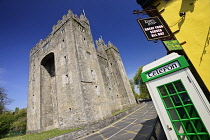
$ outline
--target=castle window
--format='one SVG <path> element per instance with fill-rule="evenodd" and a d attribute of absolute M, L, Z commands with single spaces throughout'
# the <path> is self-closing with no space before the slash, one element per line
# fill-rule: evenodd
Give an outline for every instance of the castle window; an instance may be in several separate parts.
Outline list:
<path fill-rule="evenodd" d="M 49 42 L 47 43 L 42 47 L 43 49 L 44 50 L 45 50 L 49 47 L 50 43 Z"/>
<path fill-rule="evenodd" d="M 91 55 L 91 53 L 87 51 L 85 52 L 89 55 Z"/>
<path fill-rule="evenodd" d="M 62 38 L 61 47 L 64 48 L 65 46 L 65 42 L 64 44 L 65 40 L 63 39 Z"/>
<path fill-rule="evenodd" d="M 84 33 L 85 31 L 84 27 L 83 27 L 79 25 L 80 31 Z"/>
<path fill-rule="evenodd" d="M 61 34 L 64 34 L 65 30 L 66 29 L 62 29 L 61 32 Z"/>
<path fill-rule="evenodd" d="M 64 63 L 67 63 L 67 56 L 64 56 Z"/>
<path fill-rule="evenodd" d="M 86 57 L 89 59 L 91 59 L 91 53 L 87 51 L 86 52 Z"/>
<path fill-rule="evenodd" d="M 68 74 L 66 74 L 65 81 L 66 85 L 67 84 L 69 83 L 69 79 Z"/>

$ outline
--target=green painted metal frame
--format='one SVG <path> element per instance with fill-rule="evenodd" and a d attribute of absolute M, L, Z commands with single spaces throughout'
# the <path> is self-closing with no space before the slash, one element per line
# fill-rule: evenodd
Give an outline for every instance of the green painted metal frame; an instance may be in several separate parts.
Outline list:
<path fill-rule="evenodd" d="M 161 85 L 157 87 L 158 92 L 162 100 L 164 106 L 167 112 L 176 134 L 179 139 L 180 140 L 187 138 L 189 140 L 210 140 L 210 136 L 208 132 L 193 103 L 181 80 L 177 80 L 172 82 Z M 178 131 L 182 129 L 183 133 Z"/>

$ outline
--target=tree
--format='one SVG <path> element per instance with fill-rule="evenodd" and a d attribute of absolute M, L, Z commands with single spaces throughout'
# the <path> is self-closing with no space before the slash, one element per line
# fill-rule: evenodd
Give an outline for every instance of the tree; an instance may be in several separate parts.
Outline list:
<path fill-rule="evenodd" d="M 149 92 L 146 85 L 142 80 L 141 76 L 139 75 L 143 72 L 142 71 L 143 66 L 141 66 L 136 73 L 134 79 L 133 77 L 134 81 L 134 83 L 136 86 L 137 84 L 140 91 L 140 98 L 150 98 Z"/>
<path fill-rule="evenodd" d="M 2 138 L 7 134 L 9 133 L 11 125 L 14 121 L 15 119 L 14 114 L 13 116 L 12 112 L 5 112 L 5 113 L 0 115 L 0 138 Z"/>
<path fill-rule="evenodd" d="M 2 138 L 9 135 L 12 136 L 16 135 L 25 134 L 26 130 L 27 118 L 27 112 L 26 108 L 20 109 L 17 107 L 15 108 L 15 112 L 7 111 L 0 115 L 0 138 Z"/>
<path fill-rule="evenodd" d="M 6 105 L 10 104 L 12 101 L 12 99 L 8 98 L 6 92 L 6 90 L 4 88 L 0 87 L 0 114 L 1 114 L 5 113 L 3 112 L 6 111 Z"/>
<path fill-rule="evenodd" d="M 13 113 L 17 114 L 18 113 L 20 109 L 17 107 L 15 108 L 15 112 Z"/>
<path fill-rule="evenodd" d="M 10 129 L 11 133 L 13 131 L 17 131 L 26 130 L 27 118 L 27 112 L 26 108 L 25 108 L 18 110 L 20 109 L 16 107 L 14 117 L 15 115 L 15 119 L 14 121 L 11 125 L 11 131 Z"/>

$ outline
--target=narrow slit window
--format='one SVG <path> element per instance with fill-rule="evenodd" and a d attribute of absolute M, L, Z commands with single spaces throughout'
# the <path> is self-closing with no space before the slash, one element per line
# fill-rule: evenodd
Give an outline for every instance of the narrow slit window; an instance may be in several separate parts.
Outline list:
<path fill-rule="evenodd" d="M 66 84 L 70 83 L 69 82 L 69 78 L 68 74 L 66 74 L 65 81 Z"/>

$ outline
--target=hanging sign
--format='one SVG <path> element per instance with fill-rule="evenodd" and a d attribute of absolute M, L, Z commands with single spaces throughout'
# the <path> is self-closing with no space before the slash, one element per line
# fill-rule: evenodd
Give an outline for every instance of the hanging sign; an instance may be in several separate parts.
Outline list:
<path fill-rule="evenodd" d="M 172 51 L 170 50 L 181 50 L 182 48 L 182 47 L 178 41 L 179 40 L 170 40 L 166 41 L 163 41 L 165 45 L 168 49 L 168 50 Z"/>
<path fill-rule="evenodd" d="M 166 37 L 170 36 L 168 32 L 158 17 L 151 17 L 149 18 L 141 19 L 137 19 L 138 22 L 145 34 L 148 40 L 155 40 Z"/>

